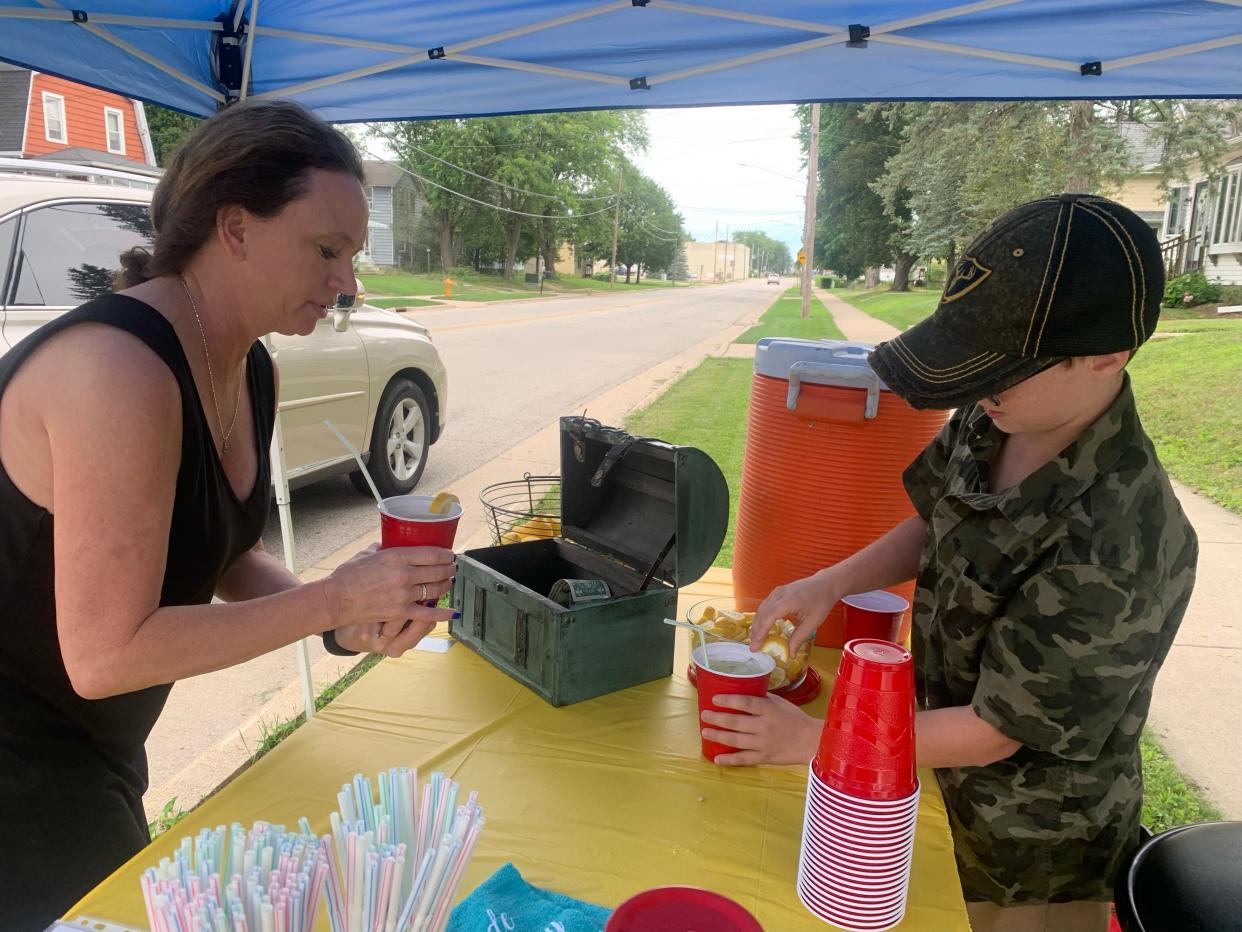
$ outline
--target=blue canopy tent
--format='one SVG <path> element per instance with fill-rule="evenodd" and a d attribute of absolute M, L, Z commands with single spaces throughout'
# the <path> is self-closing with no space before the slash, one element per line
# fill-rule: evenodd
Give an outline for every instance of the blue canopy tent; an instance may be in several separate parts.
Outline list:
<path fill-rule="evenodd" d="M 199 115 L 245 95 L 295 99 L 331 121 L 373 121 L 592 108 L 685 106 L 823 100 L 1198 97 L 1242 96 L 1242 0 L 990 0 L 954 6 L 932 0 L 849 2 L 818 0 L 715 0 L 711 4 L 663 0 L 354 0 L 115 0 L 23 0 L 0 8 L 0 59 Z"/>
<path fill-rule="evenodd" d="M 0 59 L 192 114 L 206 115 L 245 96 L 295 99 L 332 122 L 377 121 L 582 109 L 784 103 L 801 101 L 1176 97 L 1242 98 L 1242 0 L 990 0 L 953 6 L 934 0 L 715 0 L 702 3 L 662 0 L 239 0 L 20 0 L 0 8 Z M 293 568 L 292 533 L 278 422 L 272 457 L 288 565 Z M 314 712 L 304 648 L 300 654 L 308 716 Z"/>

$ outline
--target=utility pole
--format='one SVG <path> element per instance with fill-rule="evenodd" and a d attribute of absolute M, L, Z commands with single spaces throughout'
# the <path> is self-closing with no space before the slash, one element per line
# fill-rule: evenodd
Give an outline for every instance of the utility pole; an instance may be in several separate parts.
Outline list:
<path fill-rule="evenodd" d="M 803 246 L 805 253 L 801 279 L 801 318 L 808 319 L 811 287 L 811 275 L 816 217 L 816 207 L 817 169 L 819 145 L 820 103 L 813 103 L 811 109 L 811 127 L 808 157 L 807 178 Z"/>
<path fill-rule="evenodd" d="M 715 223 L 713 246 L 713 284 L 716 284 L 717 270 L 717 256 L 719 241 L 719 225 L 718 220 Z"/>
<path fill-rule="evenodd" d="M 615 289 L 616 275 L 617 251 L 619 224 L 619 214 L 623 184 L 623 176 L 624 166 L 622 165 L 619 173 L 614 212 L 614 221 L 612 235 L 612 248 L 610 270 L 610 289 Z"/>
<path fill-rule="evenodd" d="M 729 233 L 729 226 L 727 223 L 726 228 L 726 234 L 724 244 L 724 265 L 722 273 L 722 281 L 727 282 L 729 279 L 729 242 L 730 238 Z"/>

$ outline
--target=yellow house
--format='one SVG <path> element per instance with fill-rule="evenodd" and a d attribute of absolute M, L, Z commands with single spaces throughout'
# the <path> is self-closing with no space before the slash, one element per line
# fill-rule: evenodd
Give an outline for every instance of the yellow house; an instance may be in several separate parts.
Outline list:
<path fill-rule="evenodd" d="M 684 247 L 688 273 L 690 281 L 711 282 L 720 282 L 740 280 L 749 277 L 751 266 L 751 248 L 741 243 L 716 241 L 718 242 L 685 242 Z"/>
<path fill-rule="evenodd" d="M 555 272 L 561 276 L 581 276 L 585 273 L 579 265 L 575 247 L 571 242 L 566 241 L 560 245 L 556 259 Z M 546 273 L 542 259 L 537 260 L 534 256 L 524 261 L 524 270 L 526 274 Z M 606 269 L 606 261 L 603 265 Z"/>
<path fill-rule="evenodd" d="M 1137 212 L 1156 229 L 1164 248 L 1167 272 L 1171 276 L 1200 268 L 1208 278 L 1232 284 L 1242 284 L 1242 131 L 1230 138 L 1222 158 L 1219 178 L 1213 184 L 1201 165 L 1191 163 L 1188 172 L 1189 181 L 1171 183 L 1166 197 L 1160 193 L 1155 169 L 1160 153 L 1144 146 L 1141 132 L 1125 129 L 1142 124 L 1123 124 L 1123 132 L 1134 132 L 1126 137 L 1140 154 L 1142 167 L 1127 179 L 1114 198 Z"/>

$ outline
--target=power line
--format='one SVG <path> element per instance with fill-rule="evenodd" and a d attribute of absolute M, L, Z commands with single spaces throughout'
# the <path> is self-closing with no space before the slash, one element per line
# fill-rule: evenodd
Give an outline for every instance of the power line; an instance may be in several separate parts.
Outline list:
<path fill-rule="evenodd" d="M 591 212 L 574 215 L 547 215 L 515 210 L 481 200 L 454 190 L 427 178 L 399 164 L 377 156 L 367 148 L 366 153 L 372 158 L 390 165 L 407 174 L 423 182 L 453 195 L 500 212 L 541 219 L 568 220 L 577 220 L 603 213 L 613 208 L 609 206 Z"/>
<path fill-rule="evenodd" d="M 425 156 L 459 171 L 503 188 L 530 195 L 567 202 L 563 196 L 533 191 L 504 183 L 465 168 L 433 154 L 410 142 L 402 142 L 379 130 L 374 130 L 377 134 L 396 145 L 407 146 Z M 586 201 L 611 200 L 613 195 L 583 196 L 578 199 Z"/>

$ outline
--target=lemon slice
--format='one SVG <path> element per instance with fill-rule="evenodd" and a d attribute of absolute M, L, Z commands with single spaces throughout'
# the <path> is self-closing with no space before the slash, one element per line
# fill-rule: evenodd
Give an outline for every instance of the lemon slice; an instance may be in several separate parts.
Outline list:
<path fill-rule="evenodd" d="M 460 501 L 457 496 L 450 492 L 440 492 L 433 499 L 429 507 L 429 513 L 436 514 L 448 515 L 451 511 L 453 504 L 460 505 Z"/>

